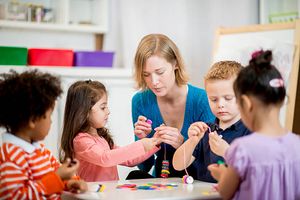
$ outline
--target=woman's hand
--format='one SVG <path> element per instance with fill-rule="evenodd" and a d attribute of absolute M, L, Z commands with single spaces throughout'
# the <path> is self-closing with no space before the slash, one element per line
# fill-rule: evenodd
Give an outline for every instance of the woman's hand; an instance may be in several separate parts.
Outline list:
<path fill-rule="evenodd" d="M 67 180 L 71 179 L 71 177 L 75 175 L 79 167 L 79 161 L 75 159 L 71 162 L 71 159 L 69 158 L 67 158 L 65 162 L 57 169 L 56 174 L 61 177 L 62 180 Z"/>
<path fill-rule="evenodd" d="M 226 150 L 229 148 L 229 144 L 221 137 L 214 131 L 214 132 L 209 133 L 209 143 L 211 151 L 217 155 L 224 157 Z"/>
<path fill-rule="evenodd" d="M 152 127 L 150 123 L 146 122 L 147 118 L 141 115 L 138 117 L 138 121 L 134 124 L 134 132 L 136 136 L 140 139 L 144 138 L 152 131 Z"/>
<path fill-rule="evenodd" d="M 188 130 L 188 134 L 189 138 L 195 137 L 196 136 L 198 141 L 202 139 L 204 135 L 208 128 L 208 125 L 206 123 L 202 122 L 196 122 L 192 124 L 191 124 Z"/>
<path fill-rule="evenodd" d="M 161 138 L 162 142 L 163 142 L 170 145 L 174 148 L 176 149 L 184 142 L 184 138 L 183 137 L 177 128 L 167 126 L 163 125 L 164 126 L 160 126 L 154 129 L 156 131 L 155 136 Z"/>
<path fill-rule="evenodd" d="M 81 193 L 87 191 L 88 187 L 86 182 L 82 180 L 70 180 L 68 181 L 66 186 L 67 186 L 68 191 L 75 193 Z"/>

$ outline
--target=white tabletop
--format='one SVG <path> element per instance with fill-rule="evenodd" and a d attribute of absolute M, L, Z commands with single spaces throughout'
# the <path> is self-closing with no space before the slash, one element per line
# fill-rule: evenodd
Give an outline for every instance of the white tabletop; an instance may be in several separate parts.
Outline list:
<path fill-rule="evenodd" d="M 196 181 L 192 184 L 183 184 L 181 178 L 170 178 L 166 179 L 158 178 L 153 179 L 141 179 L 137 180 L 117 181 L 112 181 L 92 183 L 88 183 L 89 188 L 89 192 L 81 194 L 77 194 L 63 193 L 62 199 L 88 199 L 119 200 L 117 199 L 124 200 L 148 199 L 157 200 L 168 200 L 191 199 L 221 199 L 220 195 L 215 190 L 212 183 Z M 154 190 L 132 190 L 128 188 L 116 189 L 117 185 L 128 184 L 135 184 L 138 186 L 148 183 L 163 184 L 175 184 L 179 186 L 170 188 L 172 189 Z M 97 184 L 101 184 L 105 185 L 105 190 L 102 192 L 92 192 Z"/>

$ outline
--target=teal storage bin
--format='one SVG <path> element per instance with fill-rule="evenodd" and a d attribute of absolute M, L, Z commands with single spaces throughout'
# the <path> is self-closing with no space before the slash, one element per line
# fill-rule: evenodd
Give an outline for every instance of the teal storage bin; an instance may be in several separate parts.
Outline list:
<path fill-rule="evenodd" d="M 27 61 L 28 49 L 23 47 L 14 47 L 4 46 L 0 46 L 0 65 L 23 65 L 21 66 L 27 65 Z"/>

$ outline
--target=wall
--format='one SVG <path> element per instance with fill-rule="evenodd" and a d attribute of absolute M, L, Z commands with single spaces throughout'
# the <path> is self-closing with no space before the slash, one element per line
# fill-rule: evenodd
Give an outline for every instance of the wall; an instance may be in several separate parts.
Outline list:
<path fill-rule="evenodd" d="M 19 29 L 5 28 L 7 29 L 1 28 L 0 31 L 0 46 L 22 46 L 30 48 L 34 47 L 39 48 L 70 48 L 76 50 L 93 50 L 95 45 L 94 40 L 94 34 L 84 33 L 63 32 L 57 31 L 51 31 L 39 30 L 39 31 Z"/>
<path fill-rule="evenodd" d="M 141 38 L 145 35 L 151 33 L 163 33 L 169 36 L 178 45 L 185 60 L 187 68 L 191 78 L 191 82 L 199 86 L 203 86 L 203 76 L 211 65 L 213 44 L 215 35 L 215 29 L 220 26 L 231 27 L 258 23 L 258 0 L 212 0 L 208 1 L 202 0 L 191 0 L 187 1 L 183 0 L 154 0 L 150 1 L 146 0 L 111 0 L 110 25 L 109 31 L 105 38 L 104 48 L 109 49 L 114 49 L 117 53 L 116 66 L 130 68 L 133 66 L 133 60 L 136 48 Z"/>
<path fill-rule="evenodd" d="M 215 29 L 220 26 L 228 27 L 252 24 L 258 23 L 258 1 L 248 0 L 238 1 L 240 0 L 213 0 L 209 1 L 199 0 L 166 0 L 162 1 L 158 0 L 128 0 L 124 1 L 120 0 L 111 0 L 109 3 L 109 30 L 105 37 L 104 46 L 104 50 L 115 51 L 116 55 L 114 62 L 114 68 L 132 68 L 134 55 L 138 43 L 143 36 L 150 33 L 163 33 L 169 36 L 178 45 L 185 60 L 188 71 L 191 77 L 191 82 L 199 86 L 203 86 L 203 76 L 211 64 L 212 60 L 212 50 L 215 33 Z M 12 45 L 32 47 L 49 47 L 72 48 L 78 50 L 94 50 L 94 38 L 92 34 L 84 33 L 33 31 L 29 31 L 18 29 L 0 29 L 0 45 Z"/>

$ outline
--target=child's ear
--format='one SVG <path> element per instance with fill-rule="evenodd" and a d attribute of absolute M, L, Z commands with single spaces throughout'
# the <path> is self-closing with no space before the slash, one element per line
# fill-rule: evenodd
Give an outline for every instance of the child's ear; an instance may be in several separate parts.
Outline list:
<path fill-rule="evenodd" d="M 33 119 L 29 120 L 28 126 L 30 126 L 28 127 L 32 129 L 35 128 L 35 120 L 31 120 Z"/>
<path fill-rule="evenodd" d="M 241 100 L 243 104 L 243 108 L 245 112 L 251 112 L 253 109 L 253 104 L 250 98 L 248 98 L 250 97 L 246 95 L 242 95 L 241 98 Z"/>

